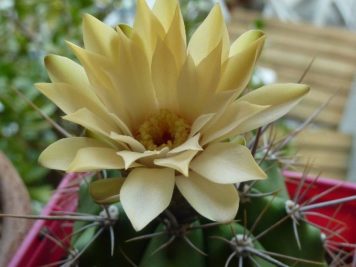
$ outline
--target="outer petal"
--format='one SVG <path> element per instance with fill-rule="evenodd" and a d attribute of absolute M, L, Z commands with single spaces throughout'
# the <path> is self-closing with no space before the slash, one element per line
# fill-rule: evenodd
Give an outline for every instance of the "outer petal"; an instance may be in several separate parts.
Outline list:
<path fill-rule="evenodd" d="M 111 148 L 93 147 L 87 147 L 79 149 L 71 163 L 69 165 L 67 171 L 72 172 L 81 172 L 108 169 L 124 169 L 124 163 L 122 159 L 116 154 L 116 150 Z"/>
<path fill-rule="evenodd" d="M 191 169 L 212 182 L 223 184 L 237 183 L 252 180 L 256 180 L 265 179 L 267 176 L 255 161 L 250 152 L 246 147 L 238 144 L 228 143 L 214 143 L 210 145 L 199 155 L 191 162 Z"/>
<path fill-rule="evenodd" d="M 231 44 L 230 50 L 229 57 L 231 57 L 237 54 L 245 51 L 250 47 L 255 44 L 256 40 L 260 41 L 262 39 L 260 38 L 265 39 L 264 34 L 265 33 L 259 30 L 251 30 L 244 33 Z M 258 52 L 261 52 L 262 46 L 260 46 Z"/>
<path fill-rule="evenodd" d="M 211 220 L 222 222 L 227 222 L 233 220 L 237 213 L 239 205 L 239 195 L 234 185 L 225 185 L 213 183 L 207 180 L 192 171 L 188 178 L 181 176 L 176 177 L 176 184 L 179 190 L 195 210 L 203 216 Z"/>
<path fill-rule="evenodd" d="M 250 118 L 240 125 L 232 134 L 234 135 L 246 132 L 259 127 L 267 124 L 278 119 L 284 115 L 294 107 L 309 91 L 309 86 L 301 84 L 274 84 L 270 85 L 264 86 L 245 95 L 237 100 L 239 102 L 246 101 L 252 104 L 263 105 L 269 105 L 270 107 L 263 112 L 256 115 Z"/>
<path fill-rule="evenodd" d="M 126 124 L 122 121 L 115 115 L 109 112 L 95 94 L 95 93 L 87 88 L 75 87 L 72 85 L 64 83 L 39 83 L 35 85 L 39 91 L 40 91 L 46 96 L 67 114 L 72 113 L 82 108 L 86 108 L 97 115 L 108 124 L 116 124 L 124 134 L 132 135 Z"/>
<path fill-rule="evenodd" d="M 231 90 L 227 91 L 221 91 L 215 92 L 215 93 L 212 98 L 211 96 L 211 101 L 204 107 L 203 112 L 204 114 L 209 113 L 217 113 L 223 110 L 231 103 L 235 100 L 239 94 L 240 93 L 236 90 Z"/>
<path fill-rule="evenodd" d="M 96 133 L 99 133 L 106 136 L 106 137 L 110 137 L 110 133 L 113 132 L 119 132 L 121 131 L 114 123 L 110 124 L 107 123 L 103 120 L 96 114 L 85 108 L 82 108 L 77 111 L 73 113 L 67 115 L 62 118 L 66 120 L 80 125 L 89 130 Z"/>
<path fill-rule="evenodd" d="M 150 59 L 151 57 L 156 45 L 157 39 L 159 38 L 163 39 L 164 33 L 164 29 L 160 22 L 148 6 L 145 0 L 137 0 L 137 6 L 135 20 L 133 28 L 135 33 L 139 35 L 142 40 L 146 40 L 144 45 L 146 53 Z"/>
<path fill-rule="evenodd" d="M 169 27 L 170 27 L 175 14 L 176 9 L 179 8 L 178 2 L 175 0 L 166 1 L 168 0 L 156 0 L 152 10 L 155 15 L 157 18 L 161 23 L 166 33 L 168 31 Z"/>
<path fill-rule="evenodd" d="M 172 197 L 175 178 L 173 169 L 158 169 L 136 168 L 130 172 L 120 191 L 120 200 L 127 215 L 136 231 L 139 231 L 155 218 L 168 207 Z"/>
<path fill-rule="evenodd" d="M 195 63 L 197 64 L 203 59 L 222 41 L 222 60 L 224 61 L 228 54 L 229 39 L 226 27 L 221 9 L 219 5 L 215 5 L 211 11 L 208 16 L 192 36 L 188 45 L 188 50 L 189 54 L 193 57 Z"/>
<path fill-rule="evenodd" d="M 71 48 L 84 67 L 87 73 L 96 95 L 109 111 L 115 114 L 128 125 L 131 126 L 129 117 L 126 108 L 126 104 L 123 100 L 123 98 L 118 90 L 115 86 L 110 76 L 110 72 L 114 69 L 112 62 L 109 62 L 108 59 L 100 55 L 93 53 L 71 43 L 67 42 L 69 47 Z"/>
<path fill-rule="evenodd" d="M 84 45 L 87 50 L 109 57 L 112 56 L 111 49 L 111 42 L 114 38 L 118 38 L 117 32 L 113 29 L 94 17 L 86 13 L 83 17 L 83 33 Z"/>
<path fill-rule="evenodd" d="M 184 176 L 188 176 L 189 170 L 189 165 L 194 156 L 199 152 L 197 151 L 187 150 L 189 151 L 182 152 L 176 155 L 159 159 L 154 159 L 154 164 L 158 166 L 168 167 L 178 171 L 184 175 Z"/>
<path fill-rule="evenodd" d="M 186 52 L 186 36 L 184 23 L 180 8 L 178 2 L 175 0 L 171 1 L 163 0 L 157 0 L 153 9 L 153 11 L 161 22 L 166 32 L 163 40 L 172 53 L 175 58 L 175 62 L 178 69 L 182 66 L 185 60 Z"/>
<path fill-rule="evenodd" d="M 109 146 L 95 139 L 83 137 L 71 137 L 67 138 L 61 139 L 57 141 L 49 146 L 43 151 L 39 157 L 40 164 L 48 168 L 53 169 L 62 170 L 66 171 L 69 165 L 73 160 L 80 149 L 88 147 L 107 147 Z"/>
<path fill-rule="evenodd" d="M 82 66 L 67 58 L 62 56 L 52 55 L 47 55 L 44 60 L 46 68 L 47 68 L 48 74 L 52 82 L 62 82 L 74 85 L 76 87 L 88 87 L 89 83 L 87 76 Z"/>
<path fill-rule="evenodd" d="M 79 60 L 83 66 L 87 74 L 91 84 L 94 86 L 93 88 L 96 89 L 95 87 L 104 87 L 107 91 L 112 85 L 110 79 L 106 73 L 106 71 L 112 68 L 111 62 L 103 55 L 98 54 L 86 49 L 82 48 L 78 46 L 73 43 L 66 41 L 67 45 L 73 52 Z M 101 97 L 98 93 L 97 91 L 98 96 Z"/>
<path fill-rule="evenodd" d="M 114 203 L 119 201 L 119 193 L 125 179 L 120 177 L 121 178 L 100 179 L 90 183 L 89 190 L 90 194 L 95 201 L 96 202 L 100 204 L 109 204 Z"/>
<path fill-rule="evenodd" d="M 107 117 L 108 112 L 94 93 L 88 88 L 80 87 L 76 87 L 70 84 L 64 83 L 56 83 L 39 83 L 35 84 L 36 88 L 53 102 L 61 109 L 66 113 L 71 113 L 79 109 L 84 107 L 94 111 L 96 113 L 101 115 L 99 116 Z"/>
<path fill-rule="evenodd" d="M 259 31 L 249 31 L 236 40 L 236 48 L 232 47 L 230 52 L 234 51 L 224 64 L 222 70 L 222 76 L 217 90 L 236 90 L 240 92 L 244 89 L 249 81 L 253 71 L 256 62 L 263 46 L 265 38 L 263 32 Z"/>
<path fill-rule="evenodd" d="M 231 132 L 242 123 L 257 114 L 265 110 L 269 107 L 267 106 L 254 105 L 244 101 L 236 102 L 232 104 L 227 108 L 222 116 L 212 124 L 208 124 L 202 131 L 203 138 L 202 139 L 201 144 L 204 145 L 217 139 Z"/>

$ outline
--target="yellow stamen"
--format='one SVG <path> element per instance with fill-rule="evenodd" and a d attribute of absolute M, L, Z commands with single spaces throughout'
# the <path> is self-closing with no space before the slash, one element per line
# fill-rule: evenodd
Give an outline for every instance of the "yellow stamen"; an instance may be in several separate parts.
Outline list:
<path fill-rule="evenodd" d="M 190 128 L 189 124 L 182 118 L 168 110 L 163 109 L 149 117 L 139 128 L 136 135 L 137 140 L 143 144 L 147 150 L 156 150 L 165 147 L 173 148 L 178 146 L 187 140 L 189 134 Z"/>

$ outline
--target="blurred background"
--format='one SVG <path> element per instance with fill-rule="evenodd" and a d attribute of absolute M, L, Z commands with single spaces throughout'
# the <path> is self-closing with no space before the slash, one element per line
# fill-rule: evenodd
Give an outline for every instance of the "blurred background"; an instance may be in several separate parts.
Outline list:
<path fill-rule="evenodd" d="M 253 1 L 243 0 L 210 1 L 206 0 L 181 0 L 181 6 L 189 36 L 205 17 L 215 1 L 222 4 L 231 35 L 235 37 L 248 28 L 263 28 L 271 32 L 271 37 L 266 46 L 267 52 L 263 55 L 261 67 L 257 69 L 251 84 L 252 87 L 263 84 L 287 79 L 294 82 L 300 77 L 312 58 L 316 58 L 306 82 L 315 83 L 317 89 L 312 98 L 303 104 L 305 109 L 295 111 L 289 116 L 295 120 L 304 121 L 314 111 L 331 97 L 332 109 L 320 114 L 308 134 L 296 141 L 296 151 L 303 151 L 313 159 L 316 167 L 315 174 L 321 171 L 334 178 L 349 179 L 356 177 L 354 167 L 353 137 L 355 133 L 355 94 L 352 83 L 356 67 L 356 36 L 352 31 L 356 31 L 356 0 L 257 0 Z M 43 62 L 44 56 L 51 53 L 73 58 L 72 54 L 65 44 L 65 39 L 81 45 L 81 22 L 83 13 L 89 13 L 112 26 L 123 22 L 132 23 L 135 7 L 135 0 L 83 0 L 79 1 L 61 0 L 0 0 L 0 150 L 10 159 L 22 178 L 30 193 L 34 210 L 39 211 L 57 184 L 62 174 L 42 168 L 37 162 L 38 155 L 47 146 L 61 136 L 17 91 L 35 104 L 46 115 L 54 119 L 62 126 L 61 113 L 52 104 L 34 88 L 33 83 L 48 81 Z M 324 161 L 320 165 L 314 155 L 310 155 L 310 150 L 315 152 L 317 147 L 318 154 Z M 81 131 L 72 125 L 63 125 L 73 133 Z M 300 165 L 305 166 L 310 159 L 300 160 Z M 289 51 L 291 57 L 285 54 L 278 54 L 277 50 L 284 52 Z M 337 156 L 337 160 L 330 159 L 330 153 Z M 331 27 L 320 31 L 315 27 Z M 333 161 L 341 163 L 330 168 Z M 308 43 L 300 43 L 304 36 Z M 337 74 L 335 79 L 329 79 L 332 74 Z M 293 27 L 299 23 L 309 23 Z M 327 69 L 328 64 L 335 66 Z M 299 125 L 291 123 L 292 127 Z M 147 1 L 152 5 L 154 1 Z M 322 143 L 320 136 L 324 138 Z"/>

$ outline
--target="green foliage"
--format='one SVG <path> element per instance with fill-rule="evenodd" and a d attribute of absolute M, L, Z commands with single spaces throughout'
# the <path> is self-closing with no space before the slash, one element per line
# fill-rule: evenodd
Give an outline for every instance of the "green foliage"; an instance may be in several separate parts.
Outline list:
<path fill-rule="evenodd" d="M 37 161 L 39 153 L 47 146 L 59 138 L 49 123 L 22 98 L 14 90 L 18 90 L 37 106 L 48 116 L 59 118 L 56 107 L 36 90 L 32 84 L 39 82 L 47 82 L 48 78 L 43 65 L 43 57 L 48 53 L 52 53 L 72 57 L 72 53 L 67 49 L 65 43 L 66 39 L 81 44 L 81 33 L 82 13 L 89 12 L 101 19 L 110 9 L 117 6 L 118 1 L 106 1 L 107 3 L 93 0 L 77 1 L 36 1 L 32 0 L 26 1 L 14 1 L 8 0 L 0 4 L 0 85 L 0 148 L 11 160 L 16 167 L 28 188 L 33 199 L 42 202 L 46 202 L 56 181 L 52 179 L 45 179 L 46 176 L 53 179 L 53 173 L 49 174 L 47 169 L 40 167 Z"/>

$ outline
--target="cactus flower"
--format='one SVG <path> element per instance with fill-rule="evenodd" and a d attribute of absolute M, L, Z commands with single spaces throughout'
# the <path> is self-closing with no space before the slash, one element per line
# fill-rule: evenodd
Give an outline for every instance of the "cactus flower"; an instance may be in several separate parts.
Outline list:
<path fill-rule="evenodd" d="M 63 119 L 80 125 L 86 129 L 86 137 L 70 137 L 59 140 L 45 149 L 38 160 L 44 167 L 71 172 L 82 172 L 113 169 L 126 170 L 127 177 L 99 180 L 93 191 L 94 198 L 101 203 L 119 200 L 136 231 L 142 229 L 170 205 L 175 187 L 199 214 L 211 220 L 225 222 L 234 219 L 239 205 L 239 196 L 234 184 L 251 180 L 265 179 L 266 175 L 256 162 L 246 146 L 226 141 L 231 137 L 243 134 L 280 118 L 299 102 L 309 89 L 305 84 L 277 84 L 264 86 L 242 96 L 261 51 L 265 38 L 263 32 L 256 30 L 247 31 L 231 44 L 220 8 L 217 4 L 187 43 L 181 11 L 176 0 L 157 0 L 154 7 L 150 9 L 144 0 L 138 0 L 134 26 L 120 25 L 114 29 L 89 15 L 84 15 L 83 28 L 84 48 L 68 42 L 80 64 L 62 56 L 50 55 L 45 58 L 45 63 L 51 82 L 35 84 L 37 88 L 52 101 L 66 114 Z"/>

